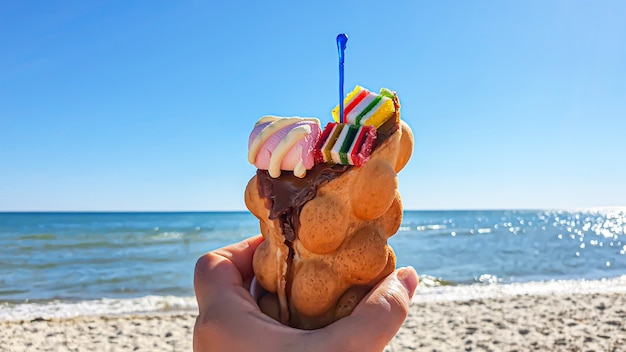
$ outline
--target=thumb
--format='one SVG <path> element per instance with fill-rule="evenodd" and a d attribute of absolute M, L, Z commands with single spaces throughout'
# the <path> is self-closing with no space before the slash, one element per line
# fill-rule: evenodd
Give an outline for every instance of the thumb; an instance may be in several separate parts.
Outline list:
<path fill-rule="evenodd" d="M 382 351 L 399 330 L 407 316 L 411 300 L 418 283 L 418 276 L 413 267 L 405 267 L 396 270 L 382 281 L 358 304 L 350 315 L 336 322 L 338 328 L 344 331 L 346 337 L 351 337 L 353 341 L 357 341 L 358 346 L 354 346 L 354 350 L 363 351 Z"/>

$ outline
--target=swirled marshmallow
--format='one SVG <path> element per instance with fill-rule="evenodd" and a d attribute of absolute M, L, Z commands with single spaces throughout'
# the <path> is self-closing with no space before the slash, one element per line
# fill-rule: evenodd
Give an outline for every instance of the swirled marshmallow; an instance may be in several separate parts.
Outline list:
<path fill-rule="evenodd" d="M 295 176 L 301 178 L 306 175 L 306 171 L 311 169 L 315 165 L 314 148 L 321 134 L 320 121 L 315 118 L 287 117 L 263 116 L 256 124 L 249 138 L 248 149 L 248 161 L 259 169 L 268 171 L 271 177 L 276 178 L 280 176 L 282 171 L 293 171 Z"/>

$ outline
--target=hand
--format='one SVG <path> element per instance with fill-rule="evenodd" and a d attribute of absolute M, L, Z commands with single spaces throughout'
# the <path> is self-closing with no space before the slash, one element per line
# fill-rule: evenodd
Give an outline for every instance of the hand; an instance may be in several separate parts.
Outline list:
<path fill-rule="evenodd" d="M 193 341 L 194 351 L 371 351 L 382 351 L 400 328 L 408 313 L 410 302 L 418 282 L 417 274 L 412 267 L 398 269 L 383 280 L 360 302 L 351 314 L 326 327 L 316 330 L 299 330 L 282 324 L 263 313 L 251 295 L 249 289 L 253 278 L 252 259 L 255 250 L 263 240 L 262 236 L 258 235 L 238 243 L 230 245 L 206 254 L 199 259 L 195 267 L 194 287 L 199 308 L 199 312 L 194 329 Z"/>

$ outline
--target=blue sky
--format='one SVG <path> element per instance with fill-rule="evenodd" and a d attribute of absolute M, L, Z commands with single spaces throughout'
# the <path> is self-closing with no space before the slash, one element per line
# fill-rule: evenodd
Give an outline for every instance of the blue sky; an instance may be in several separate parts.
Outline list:
<path fill-rule="evenodd" d="M 402 102 L 402 116 L 412 127 L 417 141 L 412 159 L 399 176 L 405 209 L 577 208 L 626 205 L 626 3 L 619 1 L 567 1 L 470 1 L 342 2 L 251 2 L 179 1 L 113 2 L 109 1 L 1 2 L 0 13 L 0 210 L 244 210 L 243 190 L 255 170 L 246 159 L 248 134 L 262 114 L 315 116 L 325 123 L 338 99 L 336 35 L 345 31 L 349 37 L 346 53 L 346 91 L 359 84 L 374 90 L 384 86 L 396 90 Z"/>

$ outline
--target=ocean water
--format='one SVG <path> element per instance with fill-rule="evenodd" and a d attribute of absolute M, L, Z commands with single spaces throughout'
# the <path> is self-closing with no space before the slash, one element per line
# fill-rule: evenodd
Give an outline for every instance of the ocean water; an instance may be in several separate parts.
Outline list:
<path fill-rule="evenodd" d="M 0 320 L 89 314 L 150 313 L 196 309 L 192 286 L 195 261 L 203 253 L 258 233 L 258 221 L 247 212 L 206 212 L 202 213 L 0 213 Z M 527 293 L 544 294 L 605 291 L 626 292 L 626 209 L 591 209 L 574 211 L 556 210 L 432 211 L 405 211 L 402 227 L 389 241 L 396 251 L 399 265 L 413 265 L 420 275 L 421 281 L 416 300 L 436 300 Z"/>

